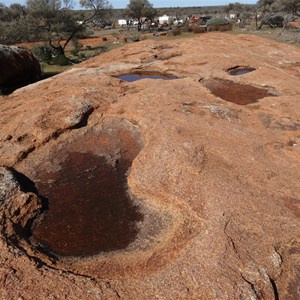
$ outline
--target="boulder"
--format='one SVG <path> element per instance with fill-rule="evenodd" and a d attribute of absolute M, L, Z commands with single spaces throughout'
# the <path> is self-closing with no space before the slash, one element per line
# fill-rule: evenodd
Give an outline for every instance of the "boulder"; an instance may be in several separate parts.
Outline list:
<path fill-rule="evenodd" d="M 0 77 L 0 89 L 9 89 L 25 85 L 36 81 L 40 79 L 41 74 L 41 70 L 40 65 L 37 59 L 29 52 L 20 48 L 13 46 L 0 45 L 0 68 L 1 72 Z"/>

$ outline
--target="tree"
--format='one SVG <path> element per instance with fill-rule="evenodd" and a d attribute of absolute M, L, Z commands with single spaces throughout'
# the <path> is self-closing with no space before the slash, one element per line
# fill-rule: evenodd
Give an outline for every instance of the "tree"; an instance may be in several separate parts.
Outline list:
<path fill-rule="evenodd" d="M 142 23 L 142 18 L 146 18 L 152 21 L 157 14 L 157 11 L 153 8 L 152 4 L 147 0 L 130 0 L 130 1 L 127 7 L 127 12 L 128 16 L 138 21 L 138 29 L 140 32 Z"/>
<path fill-rule="evenodd" d="M 261 10 L 262 14 L 260 25 L 257 25 L 257 29 L 261 29 L 263 25 L 268 25 L 271 27 L 278 26 L 279 25 L 284 28 L 287 23 L 295 18 L 295 16 L 300 16 L 300 0 L 259 0 L 257 3 L 259 9 Z M 282 19 L 280 24 L 279 19 Z"/>
<path fill-rule="evenodd" d="M 3 22 L 9 22 L 14 21 L 19 19 L 26 14 L 26 7 L 19 4 L 12 4 L 8 7 L 7 7 L 3 4 L 0 3 L 0 21 Z"/>
<path fill-rule="evenodd" d="M 282 0 L 280 1 L 283 8 L 287 13 L 292 14 L 296 16 L 300 16 L 300 0 Z"/>
<path fill-rule="evenodd" d="M 225 12 L 229 13 L 230 12 L 235 12 L 233 13 L 237 14 L 241 12 L 243 8 L 242 4 L 238 3 L 240 2 L 236 2 L 234 3 L 229 3 L 227 7 L 225 7 Z"/>
<path fill-rule="evenodd" d="M 35 35 L 37 40 L 45 40 L 57 55 L 65 57 L 65 50 L 70 41 L 85 30 L 86 25 L 91 22 L 95 18 L 100 16 L 108 7 L 108 0 L 81 0 L 80 4 L 88 10 L 84 16 L 83 20 L 79 20 L 72 11 L 71 0 L 64 0 L 63 5 L 61 0 L 28 0 L 27 5 L 27 15 L 28 29 L 30 33 Z"/>
<path fill-rule="evenodd" d="M 240 28 L 244 28 L 245 26 L 246 20 L 251 17 L 251 14 L 250 9 L 251 11 L 251 6 L 239 3 L 240 2 L 236 2 L 234 3 L 229 3 L 224 9 L 225 13 L 234 13 L 236 17 L 238 20 L 239 26 Z"/>
<path fill-rule="evenodd" d="M 8 7 L 0 3 L 0 43 L 8 44 L 9 43 L 22 42 L 23 37 L 27 37 L 26 29 L 27 25 L 23 21 L 26 16 L 26 7 L 19 4 L 12 4 Z"/>

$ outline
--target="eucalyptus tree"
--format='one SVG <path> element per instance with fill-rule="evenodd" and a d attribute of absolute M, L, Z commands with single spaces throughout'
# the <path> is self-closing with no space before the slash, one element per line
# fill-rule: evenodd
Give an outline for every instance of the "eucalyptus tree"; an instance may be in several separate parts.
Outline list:
<path fill-rule="evenodd" d="M 96 18 L 102 15 L 110 6 L 108 0 L 81 0 L 80 5 L 88 10 L 81 16 L 83 19 L 79 19 L 72 9 L 72 4 L 71 0 L 64 0 L 63 2 L 60 0 L 27 0 L 27 15 L 28 29 L 30 33 L 35 35 L 36 39 L 45 41 L 55 51 L 57 55 L 65 56 L 65 50 L 70 41 L 85 30 L 86 26 Z"/>
<path fill-rule="evenodd" d="M 26 18 L 27 11 L 25 6 L 18 4 L 11 4 L 10 6 L 6 6 L 0 3 L 0 43 L 5 44 L 13 43 L 22 41 L 23 37 L 27 37 L 26 29 L 27 25 L 23 23 L 25 16 Z"/>
<path fill-rule="evenodd" d="M 139 32 L 141 30 L 142 20 L 144 18 L 146 18 L 152 21 L 157 14 L 157 13 L 156 9 L 154 9 L 152 4 L 147 0 L 130 0 L 129 4 L 127 6 L 127 13 L 129 17 L 137 20 L 138 22 L 138 28 Z"/>
<path fill-rule="evenodd" d="M 296 18 L 300 16 L 300 0 L 259 0 L 257 3 L 258 8 L 262 14 L 261 19 L 260 25 L 257 25 L 257 29 L 261 29 L 263 25 L 268 25 L 272 27 L 279 25 L 284 28 L 286 24 Z"/>

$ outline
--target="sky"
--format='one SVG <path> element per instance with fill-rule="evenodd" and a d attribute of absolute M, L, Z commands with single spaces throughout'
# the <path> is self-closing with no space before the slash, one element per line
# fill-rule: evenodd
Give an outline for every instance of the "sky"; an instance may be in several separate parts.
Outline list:
<path fill-rule="evenodd" d="M 149 1 L 155 8 L 164 7 L 186 7 L 190 6 L 194 7 L 199 6 L 211 6 L 228 5 L 229 3 L 233 3 L 237 2 L 245 4 L 254 4 L 258 1 L 256 0 L 233 0 L 229 1 L 223 0 L 149 0 Z M 109 2 L 112 4 L 113 8 L 125 8 L 129 2 L 129 0 L 110 0 Z M 2 3 L 8 6 L 12 3 L 16 3 L 25 4 L 27 0 L 0 0 L 0 3 Z M 74 3 L 76 8 L 80 7 L 78 6 L 79 0 L 73 0 Z"/>

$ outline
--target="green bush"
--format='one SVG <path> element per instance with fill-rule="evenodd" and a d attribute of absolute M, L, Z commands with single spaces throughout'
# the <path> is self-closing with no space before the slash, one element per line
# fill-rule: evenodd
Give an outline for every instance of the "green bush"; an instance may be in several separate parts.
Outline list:
<path fill-rule="evenodd" d="M 80 50 L 82 49 L 83 45 L 80 43 L 79 42 L 77 38 L 73 38 L 72 41 L 72 46 L 73 46 L 71 50 L 70 51 L 71 54 L 75 56 L 77 56 Z"/>
<path fill-rule="evenodd" d="M 214 17 L 210 19 L 209 19 L 206 24 L 209 25 L 226 25 L 230 24 L 229 20 L 225 18 L 221 17 Z"/>
<path fill-rule="evenodd" d="M 283 27 L 284 25 L 284 19 L 283 17 L 279 15 L 275 15 L 275 16 L 270 17 L 267 22 L 267 23 L 269 26 L 274 28 L 275 27 Z"/>
<path fill-rule="evenodd" d="M 133 42 L 136 42 L 140 41 L 140 37 L 136 36 L 132 36 L 131 39 Z"/>
<path fill-rule="evenodd" d="M 53 64 L 61 66 L 65 66 L 69 64 L 69 60 L 68 59 L 65 55 L 61 54 L 58 54 L 55 58 L 54 56 L 52 60 Z"/>
<path fill-rule="evenodd" d="M 46 63 L 50 63 L 52 59 L 52 49 L 50 47 L 43 45 L 39 45 L 41 46 L 34 47 L 32 50 L 32 51 L 34 55 L 38 60 Z"/>

